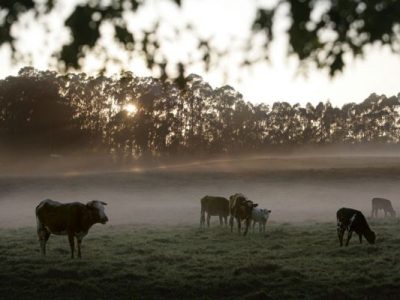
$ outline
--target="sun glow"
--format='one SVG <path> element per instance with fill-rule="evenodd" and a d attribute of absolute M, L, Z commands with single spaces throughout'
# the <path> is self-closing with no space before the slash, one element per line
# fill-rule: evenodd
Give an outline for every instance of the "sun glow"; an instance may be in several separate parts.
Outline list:
<path fill-rule="evenodd" d="M 123 108 L 129 115 L 133 115 L 137 112 L 137 108 L 134 104 L 130 103 L 128 104 L 126 104 Z"/>

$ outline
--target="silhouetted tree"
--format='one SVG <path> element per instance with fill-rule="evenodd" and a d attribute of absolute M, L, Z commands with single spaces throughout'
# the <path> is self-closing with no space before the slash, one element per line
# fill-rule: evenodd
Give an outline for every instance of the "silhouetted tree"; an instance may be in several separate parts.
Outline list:
<path fill-rule="evenodd" d="M 291 148 L 297 145 L 316 144 L 324 145 L 336 143 L 400 143 L 399 95 L 388 98 L 383 95 L 372 94 L 360 104 L 350 103 L 340 108 L 332 106 L 329 101 L 314 106 L 309 103 L 304 107 L 283 102 L 276 102 L 270 107 L 264 104 L 256 105 L 244 101 L 243 96 L 228 85 L 214 89 L 199 76 L 193 74 L 185 78 L 184 89 L 172 81 L 145 77 L 137 77 L 128 72 L 112 78 L 104 76 L 90 77 L 83 73 L 61 75 L 47 71 L 40 72 L 30 68 L 24 68 L 15 76 L 0 80 L 0 146 L 10 149 L 33 151 L 44 154 L 59 153 L 70 151 L 109 153 L 119 163 L 128 163 L 133 159 L 160 159 L 171 156 L 207 155 L 227 153 L 231 154 L 262 150 L 277 146 Z M 134 105 L 137 109 L 131 112 L 126 109 L 127 105 Z"/>
<path fill-rule="evenodd" d="M 66 101 L 67 99 L 62 97 L 59 92 L 59 83 L 56 74 L 52 72 L 38 72 L 31 68 L 25 68 L 20 70 L 18 77 L 8 77 L 4 80 L 0 80 L 0 109 L 1 139 L 5 145 L 14 149 L 31 151 L 35 149 L 39 149 L 48 153 L 48 154 L 61 151 L 65 148 L 75 145 L 79 143 L 84 143 L 82 133 L 80 129 L 81 125 L 80 120 L 75 118 L 75 107 Z"/>

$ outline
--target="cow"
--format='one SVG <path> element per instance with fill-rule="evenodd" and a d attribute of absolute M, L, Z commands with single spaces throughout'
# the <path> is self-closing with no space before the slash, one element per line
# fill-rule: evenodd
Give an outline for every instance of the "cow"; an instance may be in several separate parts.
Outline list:
<path fill-rule="evenodd" d="M 265 232 L 265 227 L 268 219 L 271 212 L 271 210 L 258 208 L 257 207 L 252 210 L 252 217 L 251 217 L 253 221 L 253 233 L 254 231 L 256 222 L 257 223 L 259 224 L 259 232 Z"/>
<path fill-rule="evenodd" d="M 71 252 L 71 258 L 74 258 L 74 238 L 77 238 L 78 258 L 81 258 L 81 245 L 83 237 L 86 236 L 91 226 L 97 223 L 105 224 L 109 221 L 104 211 L 105 202 L 96 200 L 90 201 L 86 204 L 76 202 L 64 204 L 50 199 L 47 199 L 40 202 L 36 209 L 37 231 L 42 255 L 46 256 L 46 244 L 51 234 L 60 235 L 67 235 L 69 241 Z"/>
<path fill-rule="evenodd" d="M 346 230 L 348 231 L 347 240 L 345 246 L 348 246 L 353 231 L 357 233 L 359 236 L 360 245 L 362 242 L 362 237 L 363 235 L 370 244 L 374 244 L 376 237 L 375 233 L 371 230 L 364 216 L 360 211 L 350 208 L 342 208 L 337 211 L 337 232 L 339 239 L 340 246 L 343 246 L 343 237 Z"/>
<path fill-rule="evenodd" d="M 234 217 L 237 221 L 238 225 L 238 229 L 239 235 L 241 232 L 241 221 L 244 220 L 245 222 L 245 229 L 243 235 L 246 235 L 248 231 L 250 225 L 252 213 L 253 208 L 258 206 L 258 204 L 254 204 L 251 200 L 248 200 L 243 194 L 237 193 L 229 197 L 229 210 L 230 216 L 229 225 L 230 223 L 231 233 L 233 230 Z"/>
<path fill-rule="evenodd" d="M 227 226 L 227 218 L 229 214 L 229 202 L 226 198 L 222 197 L 212 196 L 206 196 L 201 199 L 201 208 L 200 227 L 203 228 L 205 224 L 205 215 L 207 212 L 207 227 L 211 226 L 210 225 L 210 220 L 211 216 L 219 216 L 220 225 L 222 226 L 224 221 L 225 226 Z"/>
<path fill-rule="evenodd" d="M 377 219 L 378 210 L 382 209 L 384 211 L 385 215 L 385 217 L 386 217 L 388 213 L 391 217 L 395 217 L 396 215 L 396 213 L 394 209 L 390 200 L 382 198 L 373 198 L 372 201 L 372 210 L 371 217 L 376 217 Z"/>

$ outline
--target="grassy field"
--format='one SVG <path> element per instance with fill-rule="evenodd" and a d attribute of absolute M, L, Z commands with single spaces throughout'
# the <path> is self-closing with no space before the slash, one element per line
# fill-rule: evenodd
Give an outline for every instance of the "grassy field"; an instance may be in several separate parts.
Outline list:
<path fill-rule="evenodd" d="M 400 223 L 397 219 L 370 221 L 377 234 L 377 245 L 359 244 L 355 235 L 349 248 L 339 248 L 336 234 L 335 213 L 342 206 L 360 209 L 367 217 L 371 212 L 371 199 L 376 196 L 391 199 L 395 210 L 400 212 L 400 156 L 365 156 L 353 157 L 331 156 L 299 157 L 253 157 L 237 160 L 224 159 L 144 169 L 139 167 L 126 171 L 54 173 L 40 167 L 38 174 L 22 173 L 17 169 L 14 173 L 3 172 L 0 176 L 0 299 L 372 299 L 400 299 Z M 48 197 L 62 202 L 98 200 L 107 202 L 106 212 L 111 222 L 104 226 L 95 225 L 83 242 L 83 260 L 71 260 L 66 237 L 52 236 L 48 244 L 48 257 L 40 257 L 36 234 L 34 209 L 39 202 Z M 201 231 L 197 228 L 200 215 L 200 199 L 205 195 L 218 195 L 227 197 L 236 192 L 243 193 L 262 207 L 272 210 L 266 234 L 253 233 L 244 237 L 216 225 L 215 219 L 210 230 Z"/>
<path fill-rule="evenodd" d="M 44 258 L 40 256 L 34 227 L 14 229 L 0 229 L 0 299 L 7 299 L 400 299 L 400 223 L 396 220 L 371 222 L 372 227 L 377 233 L 376 245 L 359 244 L 356 235 L 347 249 L 338 247 L 335 223 L 268 223 L 266 234 L 250 233 L 246 238 L 214 224 L 209 230 L 200 231 L 195 224 L 170 226 L 152 225 L 117 225 L 95 226 L 83 242 L 83 260 L 70 260 L 66 237 L 52 236 L 48 244 L 48 256 Z"/>

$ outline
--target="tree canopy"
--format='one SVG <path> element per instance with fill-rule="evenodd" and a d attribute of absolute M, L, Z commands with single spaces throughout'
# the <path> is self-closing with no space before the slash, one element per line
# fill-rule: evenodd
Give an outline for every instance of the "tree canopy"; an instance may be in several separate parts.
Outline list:
<path fill-rule="evenodd" d="M 55 72 L 39 71 L 32 68 L 22 68 L 17 76 L 10 76 L 0 81 L 0 147 L 15 152 L 21 151 L 36 152 L 47 155 L 54 153 L 106 153 L 121 163 L 140 158 L 156 158 L 194 156 L 256 152 L 278 147 L 290 149 L 302 145 L 356 144 L 361 143 L 400 143 L 400 95 L 389 97 L 382 95 L 372 94 L 360 104 L 349 103 L 340 108 L 334 107 L 328 102 L 321 102 L 315 106 L 309 103 L 305 107 L 278 101 L 271 106 L 263 104 L 255 105 L 244 100 L 241 94 L 229 86 L 213 88 L 198 75 L 191 74 L 185 78 L 185 89 L 179 88 L 176 83 L 150 77 L 137 77 L 129 72 L 122 73 L 119 77 L 89 76 L 83 73 L 59 75 Z M 133 106 L 135 110 L 126 109 Z"/>
<path fill-rule="evenodd" d="M 344 55 L 348 53 L 354 56 L 363 56 L 366 46 L 376 43 L 390 46 L 393 52 L 400 53 L 400 2 L 391 0 L 370 1 L 366 0 L 279 0 L 274 5 L 264 6 L 258 1 L 254 1 L 254 19 L 248 31 L 248 37 L 243 41 L 240 51 L 244 52 L 242 65 L 250 65 L 262 60 L 268 59 L 268 52 L 271 42 L 275 38 L 273 30 L 278 18 L 277 11 L 283 11 L 291 23 L 287 28 L 289 48 L 289 53 L 299 58 L 302 66 L 313 64 L 320 68 L 327 68 L 332 76 L 345 67 Z M 106 23 L 113 28 L 115 40 L 130 53 L 143 53 L 148 67 L 162 78 L 173 77 L 168 72 L 169 59 L 162 49 L 162 41 L 159 35 L 161 19 L 150 28 L 136 34 L 129 29 L 129 19 L 137 13 L 138 9 L 150 1 L 142 0 L 111 0 L 107 1 L 92 0 L 79 2 L 65 19 L 64 24 L 72 37 L 53 53 L 60 63 L 59 67 L 79 69 L 82 63 L 82 57 L 99 45 L 102 24 Z M 24 14 L 31 12 L 42 26 L 51 27 L 51 24 L 45 22 L 42 17 L 51 14 L 61 2 L 52 0 L 35 1 L 31 0 L 6 0 L 0 2 L 0 45 L 10 45 L 14 59 L 19 59 L 23 55 L 16 45 L 19 38 L 13 28 L 21 19 Z M 196 28 L 189 23 L 182 28 L 176 28 L 177 31 L 189 32 L 197 41 L 201 61 L 206 68 L 212 67 L 220 57 L 230 51 L 239 51 L 227 45 L 224 51 L 217 50 L 213 39 L 201 37 L 196 34 Z M 183 78 L 188 61 L 179 61 L 175 67 L 179 79 Z M 179 0 L 168 0 L 180 7 L 189 1 Z M 256 43 L 255 38 L 261 38 L 264 43 Z"/>

